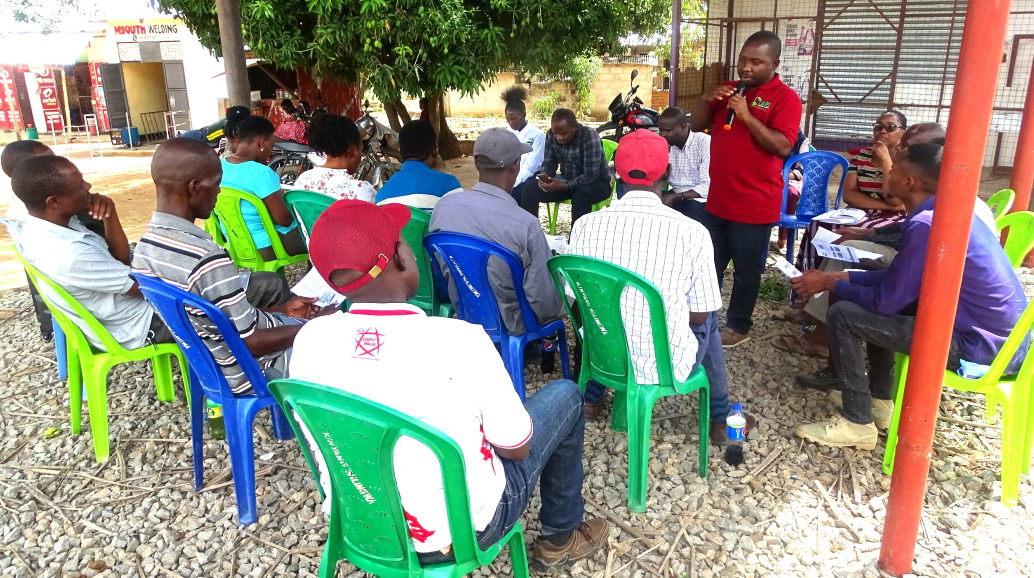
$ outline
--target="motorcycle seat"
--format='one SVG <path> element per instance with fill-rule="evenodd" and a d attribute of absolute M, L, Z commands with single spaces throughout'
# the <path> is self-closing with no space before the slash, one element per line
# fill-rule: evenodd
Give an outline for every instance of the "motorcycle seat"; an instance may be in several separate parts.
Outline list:
<path fill-rule="evenodd" d="M 294 141 L 280 139 L 276 139 L 274 146 L 274 150 L 278 148 L 286 152 L 307 153 L 311 151 L 310 145 L 298 143 Z"/>

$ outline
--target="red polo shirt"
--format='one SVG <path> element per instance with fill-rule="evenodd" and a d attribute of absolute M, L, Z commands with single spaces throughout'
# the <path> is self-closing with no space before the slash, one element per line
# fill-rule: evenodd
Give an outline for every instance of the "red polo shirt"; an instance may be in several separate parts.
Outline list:
<path fill-rule="evenodd" d="M 784 159 L 765 151 L 742 122 L 734 122 L 731 130 L 726 131 L 723 126 L 727 115 L 727 98 L 709 103 L 714 128 L 711 132 L 710 187 L 706 207 L 712 214 L 734 222 L 753 224 L 774 223 L 779 220 L 783 186 L 782 171 Z M 771 80 L 761 86 L 747 90 L 744 95 L 751 113 L 766 126 L 783 134 L 792 145 L 797 139 L 802 113 L 802 104 L 797 94 L 782 82 L 777 73 Z M 738 85 L 737 81 L 728 81 L 723 84 Z"/>

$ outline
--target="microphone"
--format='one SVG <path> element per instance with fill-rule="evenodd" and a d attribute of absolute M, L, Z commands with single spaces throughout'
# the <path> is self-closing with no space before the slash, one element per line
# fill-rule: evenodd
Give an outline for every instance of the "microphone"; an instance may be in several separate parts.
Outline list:
<path fill-rule="evenodd" d="M 731 130 L 733 123 L 735 119 L 735 113 L 730 107 L 728 110 L 726 121 L 724 126 L 724 130 Z M 738 82 L 736 93 L 737 94 L 742 96 L 744 93 L 746 88 L 744 82 Z"/>

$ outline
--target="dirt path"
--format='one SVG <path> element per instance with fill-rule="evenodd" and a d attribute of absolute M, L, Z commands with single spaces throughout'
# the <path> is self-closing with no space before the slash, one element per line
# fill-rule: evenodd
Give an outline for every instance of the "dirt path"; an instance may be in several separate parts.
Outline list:
<path fill-rule="evenodd" d="M 114 200 L 122 224 L 130 241 L 136 241 L 142 235 L 155 207 L 155 189 L 149 173 L 150 157 L 127 157 L 115 156 L 90 159 L 72 159 L 83 173 L 86 180 L 93 185 L 92 191 L 107 195 Z M 0 290 L 26 285 L 26 278 L 11 249 L 12 241 L 4 227 L 0 227 Z M 477 182 L 477 174 L 470 156 L 446 162 L 443 170 L 457 176 L 465 188 Z M 11 190 L 9 179 L 0 172 L 0 216 L 5 212 L 14 196 Z"/>

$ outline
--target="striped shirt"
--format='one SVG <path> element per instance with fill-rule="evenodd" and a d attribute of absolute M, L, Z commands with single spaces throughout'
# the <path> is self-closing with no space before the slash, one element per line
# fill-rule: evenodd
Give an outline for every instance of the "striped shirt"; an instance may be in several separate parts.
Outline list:
<path fill-rule="evenodd" d="M 153 276 L 204 298 L 222 310 L 237 330 L 242 339 L 252 335 L 255 330 L 281 326 L 282 322 L 274 316 L 258 310 L 249 303 L 237 270 L 225 249 L 217 245 L 209 234 L 187 220 L 165 213 L 155 212 L 135 251 L 132 266 L 133 273 Z M 251 385 L 213 322 L 200 311 L 188 308 L 193 326 L 205 343 L 235 396 L 251 394 Z M 263 372 L 271 367 L 287 364 L 283 352 L 276 352 L 256 359 Z M 282 372 L 286 367 L 278 367 Z"/>
<path fill-rule="evenodd" d="M 848 173 L 855 173 L 859 190 L 877 200 L 885 200 L 882 191 L 883 171 L 873 164 L 873 152 L 870 147 L 854 149 L 849 151 L 849 164 Z"/>

